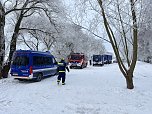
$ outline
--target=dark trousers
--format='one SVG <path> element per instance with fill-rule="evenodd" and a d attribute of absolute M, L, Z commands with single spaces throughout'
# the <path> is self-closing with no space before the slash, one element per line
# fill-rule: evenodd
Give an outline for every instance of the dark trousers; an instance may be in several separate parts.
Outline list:
<path fill-rule="evenodd" d="M 59 72 L 58 78 L 58 82 L 60 82 L 62 78 L 62 83 L 66 82 L 65 81 L 65 74 L 66 76 L 65 72 Z"/>

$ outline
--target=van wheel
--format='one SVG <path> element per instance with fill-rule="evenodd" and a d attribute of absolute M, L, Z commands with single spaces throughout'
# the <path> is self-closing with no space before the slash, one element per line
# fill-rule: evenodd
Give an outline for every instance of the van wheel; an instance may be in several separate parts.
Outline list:
<path fill-rule="evenodd" d="M 24 81 L 24 79 L 17 79 L 20 81 Z"/>
<path fill-rule="evenodd" d="M 36 82 L 40 82 L 42 79 L 42 75 L 43 74 L 39 73 L 36 79 Z"/>
<path fill-rule="evenodd" d="M 87 65 L 87 62 L 85 67 L 87 67 L 88 63 Z"/>
<path fill-rule="evenodd" d="M 83 65 L 82 66 L 81 64 L 80 69 L 83 69 Z"/>

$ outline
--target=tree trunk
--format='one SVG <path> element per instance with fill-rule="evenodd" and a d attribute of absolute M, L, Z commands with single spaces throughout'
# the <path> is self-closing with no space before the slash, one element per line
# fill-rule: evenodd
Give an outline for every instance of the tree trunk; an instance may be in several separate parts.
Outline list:
<path fill-rule="evenodd" d="M 18 34 L 19 34 L 18 31 L 14 31 L 14 34 L 13 34 L 10 46 L 9 59 L 9 61 L 11 61 L 13 56 L 13 54 L 16 49 L 16 45 Z"/>
<path fill-rule="evenodd" d="M 10 64 L 12 60 L 13 54 L 16 50 L 16 46 L 17 40 L 19 34 L 21 22 L 22 22 L 23 16 L 22 11 L 21 13 L 18 20 L 17 21 L 16 25 L 15 26 L 14 32 L 11 40 L 10 48 L 9 57 L 9 61 L 8 68 L 10 68 L 10 65 L 12 64 Z M 7 70 L 7 74 L 8 72 L 10 70 Z"/>
<path fill-rule="evenodd" d="M 0 1 L 0 78 L 2 78 L 2 69 L 3 65 L 2 67 L 4 61 L 5 51 L 5 40 L 4 33 L 5 19 L 5 11 Z"/>
<path fill-rule="evenodd" d="M 127 87 L 129 89 L 133 89 L 134 88 L 133 81 L 133 74 L 128 74 L 126 77 L 125 75 Z"/>
<path fill-rule="evenodd" d="M 12 37 L 10 46 L 9 59 L 9 63 L 11 63 L 13 55 L 13 54 L 16 50 L 16 46 L 17 40 L 19 33 L 19 28 L 21 23 L 22 17 L 20 18 L 19 19 L 15 27 L 15 29 Z M 9 69 L 11 64 L 7 64 L 9 65 L 8 67 Z M 10 70 L 7 70 L 7 74 L 8 72 Z"/>

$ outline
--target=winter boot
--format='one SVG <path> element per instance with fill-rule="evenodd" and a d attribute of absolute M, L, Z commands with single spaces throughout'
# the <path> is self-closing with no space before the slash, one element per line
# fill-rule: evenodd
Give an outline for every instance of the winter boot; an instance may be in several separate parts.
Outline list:
<path fill-rule="evenodd" d="M 62 83 L 62 85 L 65 85 L 65 83 Z"/>

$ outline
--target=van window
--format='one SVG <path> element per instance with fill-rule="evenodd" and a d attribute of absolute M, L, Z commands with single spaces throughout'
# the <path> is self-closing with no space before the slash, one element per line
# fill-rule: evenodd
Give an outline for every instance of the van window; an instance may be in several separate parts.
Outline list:
<path fill-rule="evenodd" d="M 13 61 L 13 65 L 20 66 L 27 66 L 29 63 L 29 57 L 27 56 L 16 56 Z"/>
<path fill-rule="evenodd" d="M 102 56 L 100 55 L 93 55 L 93 61 L 98 61 L 96 60 L 101 61 L 102 60 Z"/>
<path fill-rule="evenodd" d="M 47 57 L 37 56 L 33 56 L 33 65 L 36 66 L 50 65 L 53 63 L 52 58 L 51 57 Z"/>
<path fill-rule="evenodd" d="M 53 63 L 53 62 L 52 58 L 48 57 L 47 58 L 47 65 L 52 65 Z"/>
<path fill-rule="evenodd" d="M 54 62 L 52 62 L 52 58 L 50 57 L 43 57 L 43 62 L 44 60 L 43 64 L 46 65 L 50 65 Z"/>
<path fill-rule="evenodd" d="M 41 56 L 33 56 L 33 65 L 36 66 L 42 65 L 42 63 L 43 61 Z"/>

